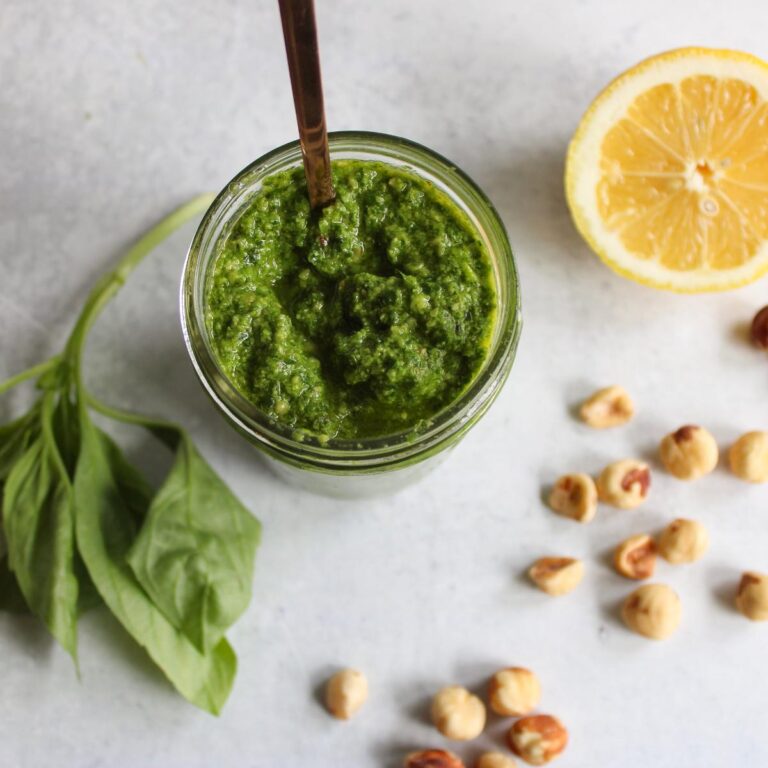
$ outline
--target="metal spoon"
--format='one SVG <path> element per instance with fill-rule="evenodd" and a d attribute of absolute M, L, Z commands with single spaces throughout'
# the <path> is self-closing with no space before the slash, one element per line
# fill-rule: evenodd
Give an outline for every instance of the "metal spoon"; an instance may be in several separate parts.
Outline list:
<path fill-rule="evenodd" d="M 311 207 L 316 210 L 334 201 L 335 193 L 331 178 L 329 148 L 325 117 L 314 6 L 314 0 L 279 0 L 279 4 L 302 153 Z"/>

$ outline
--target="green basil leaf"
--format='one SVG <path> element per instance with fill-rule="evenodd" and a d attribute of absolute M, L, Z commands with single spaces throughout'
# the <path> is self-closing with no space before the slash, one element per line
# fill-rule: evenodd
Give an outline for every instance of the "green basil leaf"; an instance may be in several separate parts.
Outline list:
<path fill-rule="evenodd" d="M 30 613 L 28 606 L 15 577 L 8 565 L 8 561 L 5 556 L 0 559 L 0 611 L 19 614 L 26 614 Z"/>
<path fill-rule="evenodd" d="M 4 482 L 13 467 L 27 449 L 31 441 L 36 435 L 39 430 L 39 407 L 37 403 L 27 414 L 15 420 L 0 427 L 0 483 Z"/>
<path fill-rule="evenodd" d="M 53 434 L 51 423 L 54 404 L 53 394 L 46 394 L 41 414 L 41 431 L 9 472 L 3 493 L 3 524 L 8 550 L 8 561 L 29 607 L 45 624 L 65 649 L 76 659 L 78 584 L 73 570 L 74 548 L 73 498 L 71 484 L 61 460 Z"/>
<path fill-rule="evenodd" d="M 227 630 L 246 609 L 250 600 L 255 553 L 260 538 L 260 525 L 198 452 L 186 433 L 181 432 L 173 466 L 150 506 L 147 519 L 128 555 L 128 561 L 137 579 L 170 621 L 187 635 L 201 651 L 207 651 L 218 643 Z"/>
<path fill-rule="evenodd" d="M 70 478 L 74 478 L 74 472 L 78 457 L 80 444 L 79 427 L 79 418 L 76 404 L 71 399 L 68 393 L 68 386 L 61 393 L 56 407 L 53 412 L 53 432 L 65 467 Z"/>
<path fill-rule="evenodd" d="M 138 470 L 126 461 L 125 457 L 109 435 L 101 429 L 95 428 L 103 442 L 120 491 L 120 495 L 133 521 L 135 535 L 145 517 L 153 495 L 152 488 Z M 103 603 L 102 599 L 89 574 L 80 554 L 76 551 L 75 562 L 75 570 L 80 586 L 79 610 L 81 614 Z"/>
<path fill-rule="evenodd" d="M 117 456 L 116 446 L 99 435 L 83 408 L 81 415 L 81 450 L 75 476 L 76 527 L 78 547 L 94 583 L 108 607 L 129 633 L 147 652 L 181 694 L 198 707 L 215 714 L 219 713 L 230 692 L 237 666 L 236 656 L 226 640 L 222 640 L 207 654 L 202 653 L 166 619 L 137 581 L 126 561 L 126 555 L 134 540 L 135 524 L 123 494 L 125 460 Z"/>
<path fill-rule="evenodd" d="M 29 609 L 19 587 L 16 579 L 8 564 L 6 538 L 0 525 L 0 611 L 15 613 L 29 613 Z M 0 484 L 0 503 L 2 499 L 3 491 L 2 484 Z M 2 518 L 0 513 L 0 523 Z"/>
<path fill-rule="evenodd" d="M 101 429 L 95 428 L 105 448 L 106 453 L 120 491 L 121 498 L 135 526 L 134 531 L 137 532 L 144 521 L 154 493 L 152 488 L 138 469 L 128 462 L 120 449 L 108 434 Z"/>
<path fill-rule="evenodd" d="M 61 366 L 45 375 L 53 377 L 54 373 L 59 382 L 60 391 L 58 402 L 53 412 L 52 424 L 54 437 L 69 477 L 73 479 L 80 448 L 80 431 L 78 407 L 71 397 L 70 392 L 71 388 L 65 366 Z M 80 615 L 102 604 L 103 602 L 76 547 L 74 555 L 73 569 L 78 582 L 78 614 Z M 48 386 L 53 386 L 54 382 L 50 381 Z"/>

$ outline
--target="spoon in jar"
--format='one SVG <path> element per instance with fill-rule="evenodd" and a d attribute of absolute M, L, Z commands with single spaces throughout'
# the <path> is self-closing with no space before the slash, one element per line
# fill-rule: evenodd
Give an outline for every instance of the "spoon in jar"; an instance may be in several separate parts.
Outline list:
<path fill-rule="evenodd" d="M 331 177 L 329 148 L 325 117 L 314 5 L 314 0 L 279 0 L 279 4 L 301 148 L 311 208 L 318 209 L 334 201 L 335 195 Z"/>

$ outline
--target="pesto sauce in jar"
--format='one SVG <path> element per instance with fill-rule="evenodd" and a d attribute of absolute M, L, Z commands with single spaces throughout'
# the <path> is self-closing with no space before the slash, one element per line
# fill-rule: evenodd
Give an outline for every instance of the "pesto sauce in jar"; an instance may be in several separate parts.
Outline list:
<path fill-rule="evenodd" d="M 496 301 L 489 253 L 469 219 L 440 189 L 411 172 L 378 161 L 341 160 L 331 163 L 337 200 L 317 213 L 310 210 L 302 167 L 271 175 L 239 215 L 220 245 L 206 291 L 206 320 L 218 363 L 240 393 L 273 421 L 323 441 L 336 437 L 350 439 L 373 437 L 422 427 L 439 411 L 456 399 L 473 379 L 486 357 L 494 320 Z"/>

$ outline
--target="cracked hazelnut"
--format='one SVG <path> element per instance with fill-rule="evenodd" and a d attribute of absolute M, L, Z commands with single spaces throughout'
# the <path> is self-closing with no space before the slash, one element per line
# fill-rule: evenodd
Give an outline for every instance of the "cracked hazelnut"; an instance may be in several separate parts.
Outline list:
<path fill-rule="evenodd" d="M 475 768 L 516 768 L 517 764 L 510 756 L 500 752 L 486 752 L 481 755 L 475 765 Z"/>
<path fill-rule="evenodd" d="M 672 564 L 678 564 L 691 563 L 699 559 L 705 553 L 709 546 L 709 535 L 707 529 L 697 521 L 688 519 L 678 518 L 669 524 L 661 533 L 658 540 L 658 550 L 662 557 Z"/>
<path fill-rule="evenodd" d="M 645 502 L 651 482 L 650 469 L 646 463 L 636 459 L 627 459 L 610 463 L 601 473 L 597 482 L 598 498 L 611 506 L 623 509 L 632 509 Z"/>
<path fill-rule="evenodd" d="M 711 472 L 717 465 L 719 454 L 717 443 L 709 431 L 701 427 L 693 425 L 686 425 L 669 434 L 662 439 L 659 450 L 662 464 L 673 476 L 683 480 L 692 480 L 697 479 Z"/>
<path fill-rule="evenodd" d="M 513 724 L 508 734 L 508 743 L 514 753 L 530 764 L 538 766 L 546 764 L 563 752 L 568 742 L 568 733 L 563 724 L 556 717 L 549 715 L 536 715 L 522 718 Z"/>
<path fill-rule="evenodd" d="M 404 768 L 465 768 L 464 764 L 460 758 L 453 753 L 445 750 L 435 749 L 429 749 L 411 753 L 407 755 L 403 764 Z"/>
<path fill-rule="evenodd" d="M 334 717 L 341 719 L 349 719 L 362 707 L 368 696 L 368 685 L 366 677 L 359 671 L 351 669 L 344 669 L 332 676 L 328 682 L 326 689 L 326 704 L 329 711 Z"/>
<path fill-rule="evenodd" d="M 751 339 L 756 346 L 762 349 L 768 349 L 768 305 L 757 312 L 753 319 L 750 330 Z"/>
<path fill-rule="evenodd" d="M 571 592 L 581 581 L 583 577 L 583 563 L 577 559 L 565 557 L 545 557 L 538 560 L 531 566 L 528 572 L 530 578 L 537 586 L 549 595 L 558 596 Z"/>
<path fill-rule="evenodd" d="M 563 475 L 558 479 L 549 496 L 549 505 L 554 511 L 563 516 L 581 522 L 589 522 L 594 518 L 597 507 L 597 490 L 593 479 L 588 475 L 581 473 Z"/>
<path fill-rule="evenodd" d="M 663 639 L 669 636 L 678 628 L 681 617 L 681 605 L 678 595 L 669 587 L 662 584 L 648 584 L 640 587 L 634 591 L 625 599 L 622 610 L 622 617 L 628 628 L 639 634 L 652 639 Z"/>
<path fill-rule="evenodd" d="M 592 394 L 581 406 L 579 412 L 582 420 L 588 425 L 594 428 L 601 429 L 622 425 L 630 420 L 634 414 L 634 405 L 628 393 L 622 386 L 613 385 L 599 390 Z"/>
<path fill-rule="evenodd" d="M 619 574 L 630 579 L 639 580 L 650 578 L 654 573 L 656 561 L 656 545 L 652 537 L 646 534 L 639 534 L 630 537 L 618 545 L 614 553 L 613 563 L 616 570 Z"/>
<path fill-rule="evenodd" d="M 729 461 L 732 472 L 741 479 L 753 483 L 762 483 L 768 481 L 768 432 L 760 431 L 751 431 L 741 436 L 731 447 L 729 451 Z"/>
<path fill-rule="evenodd" d="M 513 667 L 500 670 L 494 674 L 490 681 L 488 694 L 490 707 L 497 714 L 504 716 L 520 716 L 528 714 L 536 708 L 540 699 L 541 693 L 539 680 L 533 672 L 525 668 Z"/>
<path fill-rule="evenodd" d="M 441 690 L 434 696 L 431 709 L 432 719 L 437 729 L 448 738 L 456 740 L 468 740 L 476 738 L 484 729 L 486 720 L 486 711 L 485 706 L 481 700 L 464 688 L 459 686 L 449 686 Z"/>
<path fill-rule="evenodd" d="M 739 611 L 747 618 L 754 621 L 768 621 L 768 575 L 751 571 L 742 574 L 736 597 L 736 605 Z"/>

